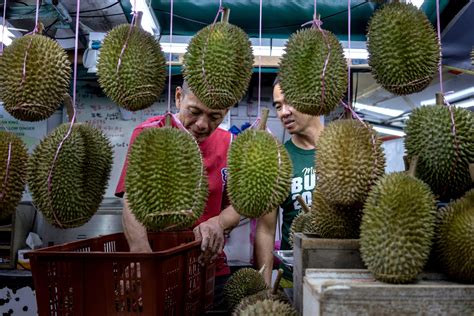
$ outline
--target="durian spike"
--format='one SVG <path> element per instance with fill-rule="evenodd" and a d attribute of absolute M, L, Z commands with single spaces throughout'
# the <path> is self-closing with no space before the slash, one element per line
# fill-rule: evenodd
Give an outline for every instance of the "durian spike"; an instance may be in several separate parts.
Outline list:
<path fill-rule="evenodd" d="M 303 210 L 305 213 L 309 213 L 310 212 L 310 208 L 307 205 L 303 199 L 301 195 L 297 195 L 297 197 L 296 198 L 301 205 Z"/>
<path fill-rule="evenodd" d="M 66 109 L 68 118 L 68 121 L 71 122 L 74 114 L 74 110 L 73 103 L 71 96 L 67 93 L 65 93 L 64 96 L 64 105 Z"/>
<path fill-rule="evenodd" d="M 280 282 L 283 275 L 283 269 L 279 269 L 278 272 L 276 279 L 273 286 L 272 293 L 274 295 L 276 295 L 277 294 Z"/>
<path fill-rule="evenodd" d="M 229 21 L 230 12 L 230 8 L 223 8 L 223 10 L 221 18 L 221 22 L 223 22 L 228 23 Z"/>
<path fill-rule="evenodd" d="M 444 104 L 444 97 L 442 93 L 436 93 L 436 105 L 440 105 L 443 106 Z"/>
<path fill-rule="evenodd" d="M 408 175 L 415 177 L 416 169 L 418 160 L 418 156 L 413 156 L 410 162 L 409 166 Z"/>
<path fill-rule="evenodd" d="M 258 129 L 261 130 L 266 130 L 266 126 L 269 113 L 269 109 L 267 108 L 262 108 L 261 111 L 261 118 Z"/>
<path fill-rule="evenodd" d="M 470 163 L 469 166 L 469 170 L 471 178 L 471 179 L 474 183 L 474 163 Z"/>
<path fill-rule="evenodd" d="M 259 273 L 262 274 L 263 274 L 266 268 L 266 264 L 265 264 L 260 268 Z"/>
<path fill-rule="evenodd" d="M 141 27 L 141 21 L 143 16 L 143 12 L 142 11 L 138 11 L 137 10 L 135 19 L 134 24 L 134 26 L 142 28 Z"/>

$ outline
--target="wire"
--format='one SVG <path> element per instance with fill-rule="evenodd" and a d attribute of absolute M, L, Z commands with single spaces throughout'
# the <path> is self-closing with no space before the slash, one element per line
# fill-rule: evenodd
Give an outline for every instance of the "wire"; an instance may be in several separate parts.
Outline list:
<path fill-rule="evenodd" d="M 21 1 L 13 1 L 14 3 L 18 3 L 24 5 L 24 6 L 28 6 L 30 5 L 26 3 Z"/>
<path fill-rule="evenodd" d="M 81 16 L 81 20 L 83 18 L 97 18 L 106 17 L 119 16 L 123 16 L 121 15 L 125 16 L 125 13 L 121 12 L 123 13 L 110 14 L 106 15 L 93 15 L 85 16 Z"/>
<path fill-rule="evenodd" d="M 206 22 L 200 21 L 193 19 L 182 16 L 175 14 L 173 14 L 173 17 L 185 20 L 199 24 L 203 25 L 207 25 L 210 23 Z M 170 13 L 167 11 L 160 9 L 151 8 L 155 11 L 157 11 L 165 13 L 169 15 Z"/>
<path fill-rule="evenodd" d="M 46 27 L 45 27 L 43 32 L 46 33 L 50 30 L 51 27 L 60 21 L 59 17 L 58 19 L 57 17 L 56 20 Z"/>
<path fill-rule="evenodd" d="M 118 1 L 114 3 L 105 7 L 96 9 L 87 10 L 83 10 L 79 11 L 81 15 L 82 13 L 95 12 L 105 10 L 110 8 L 120 3 L 120 1 Z M 68 14 L 72 15 L 76 15 L 78 13 L 76 12 L 71 12 Z"/>

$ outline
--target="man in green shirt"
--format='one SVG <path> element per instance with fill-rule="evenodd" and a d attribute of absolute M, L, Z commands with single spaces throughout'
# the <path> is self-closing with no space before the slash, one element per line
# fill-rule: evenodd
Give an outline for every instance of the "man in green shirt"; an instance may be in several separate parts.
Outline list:
<path fill-rule="evenodd" d="M 287 150 L 293 165 L 293 175 L 290 194 L 280 207 L 283 213 L 281 249 L 284 250 L 292 249 L 288 242 L 290 227 L 293 220 L 300 211 L 302 211 L 302 207 L 296 198 L 300 194 L 310 207 L 312 199 L 312 193 L 316 185 L 315 162 L 315 145 L 323 128 L 321 121 L 319 116 L 312 116 L 296 111 L 292 106 L 287 103 L 279 85 L 278 81 L 275 82 L 273 93 L 273 100 L 277 114 L 284 127 L 292 137 L 284 144 Z M 264 275 L 266 281 L 270 286 L 273 263 L 273 254 L 277 217 L 279 213 L 278 208 L 270 213 L 260 218 L 257 223 L 255 242 L 255 250 L 258 267 L 265 265 L 266 267 Z M 281 283 L 283 287 L 291 286 L 292 276 L 290 270 L 284 269 L 284 275 Z"/>

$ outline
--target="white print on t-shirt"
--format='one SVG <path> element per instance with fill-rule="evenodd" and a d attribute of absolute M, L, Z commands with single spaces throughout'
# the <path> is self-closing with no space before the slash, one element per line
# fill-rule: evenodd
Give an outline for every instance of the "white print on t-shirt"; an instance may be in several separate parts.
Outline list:
<path fill-rule="evenodd" d="M 292 178 L 291 191 L 293 204 L 295 210 L 299 210 L 302 208 L 300 204 L 296 199 L 297 195 L 301 195 L 307 205 L 310 206 L 312 202 L 312 192 L 315 187 L 316 183 L 316 175 L 313 167 L 307 167 L 302 170 L 303 177 L 296 177 Z"/>
<path fill-rule="evenodd" d="M 221 171 L 222 187 L 222 191 L 226 190 L 225 189 L 226 184 L 227 182 L 228 172 L 228 168 L 222 168 Z"/>

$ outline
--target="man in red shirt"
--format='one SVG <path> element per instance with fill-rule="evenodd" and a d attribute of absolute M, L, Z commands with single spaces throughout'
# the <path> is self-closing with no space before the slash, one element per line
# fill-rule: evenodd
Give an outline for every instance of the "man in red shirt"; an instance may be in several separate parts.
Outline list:
<path fill-rule="evenodd" d="M 226 191 L 227 169 L 227 154 L 232 138 L 232 134 L 218 127 L 229 110 L 212 110 L 207 107 L 193 94 L 185 81 L 183 86 L 176 89 L 175 99 L 178 112 L 175 117 L 193 136 L 199 144 L 208 178 L 209 186 L 209 193 L 207 203 L 203 214 L 198 220 L 193 230 L 197 240 L 201 240 L 201 249 L 203 253 L 200 258 L 202 263 L 216 259 L 216 289 L 219 282 L 219 277 L 227 276 L 230 272 L 223 249 L 224 245 L 224 232 L 228 232 L 240 222 L 240 216 L 230 205 Z M 138 222 L 130 210 L 127 202 L 125 188 L 125 179 L 128 162 L 126 158 L 119 182 L 117 186 L 115 196 L 124 197 L 124 204 L 122 220 L 124 232 L 132 252 L 152 252 L 148 241 L 145 227 Z M 137 136 L 146 128 L 158 128 L 164 125 L 163 115 L 148 119 L 135 128 L 131 137 L 129 149 Z"/>

